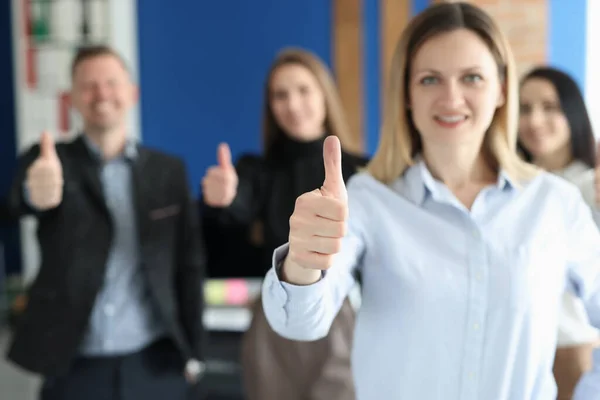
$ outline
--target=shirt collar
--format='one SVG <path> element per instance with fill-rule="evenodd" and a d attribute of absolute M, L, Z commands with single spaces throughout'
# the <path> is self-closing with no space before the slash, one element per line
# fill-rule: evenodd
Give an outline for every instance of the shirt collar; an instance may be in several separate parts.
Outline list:
<path fill-rule="evenodd" d="M 443 184 L 438 181 L 432 176 L 423 159 L 419 157 L 415 160 L 415 164 L 409 167 L 405 172 L 403 178 L 398 179 L 393 185 L 395 190 L 404 194 L 415 204 L 422 205 L 428 196 L 435 198 L 443 197 L 442 191 L 447 189 Z M 501 169 L 498 176 L 496 187 L 501 191 L 518 189 L 518 186 L 515 181 L 505 170 Z"/>
<path fill-rule="evenodd" d="M 127 160 L 131 161 L 135 159 L 138 154 L 137 142 L 129 137 L 126 142 L 124 150 L 122 156 Z M 101 152 L 97 145 L 90 140 L 85 134 L 82 134 L 83 141 L 93 156 L 99 160 L 102 160 Z"/>

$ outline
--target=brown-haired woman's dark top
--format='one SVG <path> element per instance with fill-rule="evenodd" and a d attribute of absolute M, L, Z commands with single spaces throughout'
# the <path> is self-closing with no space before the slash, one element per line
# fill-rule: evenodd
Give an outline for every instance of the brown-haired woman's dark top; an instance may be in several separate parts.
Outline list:
<path fill-rule="evenodd" d="M 287 242 L 289 233 L 289 219 L 293 212 L 297 198 L 304 193 L 320 188 L 325 176 L 323 160 L 323 139 L 309 142 L 300 142 L 283 136 L 274 143 L 265 156 L 247 155 L 241 156 L 236 165 L 239 182 L 236 198 L 228 208 L 220 209 L 203 206 L 205 236 L 208 241 L 208 271 L 210 277 L 263 277 L 271 266 L 272 255 L 275 248 Z M 343 177 L 347 180 L 361 167 L 367 164 L 366 158 L 344 152 L 342 158 L 342 167 Z"/>
<path fill-rule="evenodd" d="M 242 156 L 236 165 L 239 181 L 237 196 L 229 208 L 220 210 L 208 208 L 205 212 L 206 238 L 210 241 L 208 247 L 210 276 L 227 277 L 263 277 L 271 266 L 273 250 L 288 241 L 289 219 L 293 212 L 296 200 L 302 194 L 321 187 L 325 176 L 323 158 L 323 140 L 304 143 L 283 137 L 273 144 L 264 157 L 254 156 Z M 328 336 L 313 342 L 296 342 L 283 338 L 273 331 L 266 319 L 260 297 L 251 305 L 253 315 L 251 326 L 243 337 L 241 357 L 245 395 L 248 400 L 354 400 L 355 394 L 351 366 L 351 354 L 355 317 L 354 310 L 347 298 L 333 322 Z M 346 181 L 362 166 L 366 165 L 367 159 L 346 153 L 342 154 L 342 173 Z"/>

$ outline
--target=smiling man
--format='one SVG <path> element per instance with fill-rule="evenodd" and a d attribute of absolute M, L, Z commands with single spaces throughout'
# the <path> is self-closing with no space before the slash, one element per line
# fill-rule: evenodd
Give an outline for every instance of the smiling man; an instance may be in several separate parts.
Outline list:
<path fill-rule="evenodd" d="M 42 254 L 40 271 L 29 292 L 29 303 L 16 331 L 8 356 L 14 363 L 45 377 L 40 400 L 111 399 L 185 399 L 190 385 L 196 382 L 202 373 L 202 282 L 204 274 L 204 252 L 188 187 L 186 168 L 180 159 L 140 146 L 131 140 L 127 131 L 127 115 L 138 99 L 138 91 L 122 58 L 111 48 L 100 46 L 81 49 L 72 63 L 71 103 L 84 120 L 83 132 L 71 142 L 55 144 L 50 134 L 44 133 L 39 143 L 22 156 L 8 204 L 14 218 L 32 214 L 38 218 L 38 238 Z"/>

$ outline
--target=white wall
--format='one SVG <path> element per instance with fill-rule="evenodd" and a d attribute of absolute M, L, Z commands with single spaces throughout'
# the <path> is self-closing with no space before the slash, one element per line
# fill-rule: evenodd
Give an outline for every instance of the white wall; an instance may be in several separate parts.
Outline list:
<path fill-rule="evenodd" d="M 59 132 L 59 93 L 68 91 L 70 84 L 70 64 L 78 42 L 78 32 L 81 2 L 77 0 L 54 0 L 51 16 L 51 41 L 37 46 L 38 50 L 36 60 L 39 80 L 35 88 L 29 88 L 26 82 L 26 57 L 27 39 L 25 34 L 23 0 L 12 0 L 13 18 L 13 40 L 17 142 L 17 152 L 21 152 L 37 141 L 43 129 L 54 133 L 58 140 L 70 137 L 81 128 L 78 116 L 70 111 L 71 129 L 67 132 Z M 136 0 L 91 0 L 92 9 L 91 30 L 94 39 L 110 45 L 120 52 L 129 65 L 135 78 L 138 74 Z M 22 223 L 21 235 L 24 279 L 28 282 L 36 276 L 39 263 L 39 251 L 35 236 L 36 222 L 31 218 L 25 218 Z M 139 109 L 135 108 L 129 123 L 130 133 L 135 137 L 140 137 Z"/>
<path fill-rule="evenodd" d="M 585 86 L 586 99 L 596 138 L 600 138 L 600 1 L 596 0 L 587 0 L 587 38 L 586 61 L 586 88 Z"/>
<path fill-rule="evenodd" d="M 124 58 L 127 63 L 131 68 L 135 80 L 139 83 L 138 43 L 137 30 L 137 0 L 109 0 L 110 4 L 109 15 L 111 23 L 109 31 L 109 42 Z M 140 113 L 140 109 L 139 104 L 132 111 L 129 123 L 130 134 L 141 140 Z"/>

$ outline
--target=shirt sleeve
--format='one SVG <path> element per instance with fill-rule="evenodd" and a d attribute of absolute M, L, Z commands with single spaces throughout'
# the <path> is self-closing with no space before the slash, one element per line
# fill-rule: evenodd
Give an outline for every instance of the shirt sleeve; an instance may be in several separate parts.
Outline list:
<path fill-rule="evenodd" d="M 571 291 L 579 296 L 584 304 L 591 324 L 596 328 L 600 328 L 600 232 L 595 224 L 593 212 L 580 195 L 570 199 L 567 209 L 568 236 L 568 278 Z M 583 376 L 577 386 L 574 400 L 600 400 L 600 348 L 596 348 L 593 355 L 594 363 L 593 369 Z"/>
<path fill-rule="evenodd" d="M 600 229 L 600 210 L 596 201 L 595 184 L 595 174 L 594 169 L 589 169 L 586 173 L 582 174 L 576 182 L 574 182 L 575 184 L 581 192 L 584 200 L 591 210 L 594 221 Z"/>
<path fill-rule="evenodd" d="M 323 338 L 327 335 L 335 317 L 339 311 L 344 301 L 356 283 L 356 270 L 360 268 L 363 255 L 365 251 L 365 242 L 363 234 L 363 214 L 356 198 L 349 189 L 349 210 L 348 233 L 343 239 L 341 250 L 334 258 L 334 262 L 331 268 L 323 273 L 321 279 L 312 285 L 298 286 L 281 281 L 279 275 L 279 269 L 287 255 L 289 245 L 285 244 L 275 250 L 271 267 L 266 276 L 262 289 L 262 301 L 266 317 L 273 330 L 283 337 L 293 340 L 306 341 L 313 341 Z"/>

